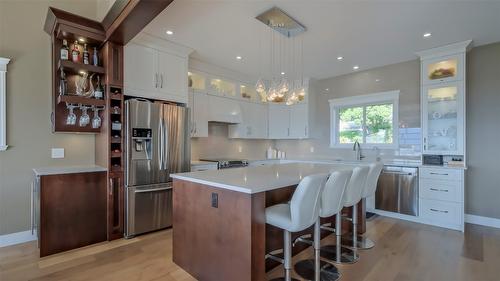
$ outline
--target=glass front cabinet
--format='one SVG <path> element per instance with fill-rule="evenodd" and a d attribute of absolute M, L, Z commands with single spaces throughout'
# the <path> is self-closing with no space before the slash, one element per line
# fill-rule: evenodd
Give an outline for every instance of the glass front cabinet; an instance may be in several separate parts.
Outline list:
<path fill-rule="evenodd" d="M 471 41 L 465 41 L 416 53 L 421 57 L 421 94 L 422 150 L 423 154 L 432 155 L 457 156 L 465 157 L 465 76 L 466 78 L 465 69 L 467 47 L 470 45 Z"/>
<path fill-rule="evenodd" d="M 423 121 L 423 150 L 424 154 L 452 155 L 463 155 L 464 149 L 464 94 L 463 83 L 457 82 L 449 82 L 426 86 L 423 87 L 422 105 Z"/>
<path fill-rule="evenodd" d="M 465 54 L 454 54 L 433 59 L 429 59 L 422 62 L 422 81 L 424 85 L 428 84 L 432 84 L 455 81 L 462 80 L 464 79 L 464 64 Z"/>

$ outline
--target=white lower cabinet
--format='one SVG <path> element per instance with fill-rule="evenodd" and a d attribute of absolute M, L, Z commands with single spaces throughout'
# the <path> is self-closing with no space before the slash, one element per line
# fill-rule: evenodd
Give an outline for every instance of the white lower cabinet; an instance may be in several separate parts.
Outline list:
<path fill-rule="evenodd" d="M 190 129 L 191 137 L 208 137 L 208 109 L 207 104 L 208 106 L 208 98 L 207 94 L 199 93 L 194 93 L 192 90 L 189 94 L 189 103 L 191 118 Z"/>
<path fill-rule="evenodd" d="M 422 222 L 434 225 L 464 231 L 464 170 L 460 169 L 440 168 L 434 168 L 420 167 L 419 190 L 419 216 Z"/>
<path fill-rule="evenodd" d="M 267 105 L 249 102 L 240 102 L 242 114 L 242 122 L 238 124 L 229 125 L 228 136 L 229 138 L 252 139 L 266 139 L 267 137 L 268 114 Z"/>

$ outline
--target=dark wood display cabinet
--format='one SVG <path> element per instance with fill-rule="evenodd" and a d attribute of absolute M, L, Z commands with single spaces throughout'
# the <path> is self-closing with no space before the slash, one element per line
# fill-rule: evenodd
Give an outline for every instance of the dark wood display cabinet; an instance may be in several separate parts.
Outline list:
<path fill-rule="evenodd" d="M 105 223 L 107 241 L 123 237 L 124 227 L 124 173 L 123 168 L 124 142 L 122 129 L 123 125 L 123 45 L 106 40 L 106 33 L 101 23 L 91 20 L 54 8 L 49 8 L 45 25 L 45 31 L 51 36 L 52 48 L 52 59 L 53 111 L 52 116 L 53 132 L 92 133 L 96 134 L 95 156 L 96 164 L 107 169 L 106 179 L 102 186 L 105 196 L 107 214 Z M 96 107 L 101 109 L 98 113 L 101 120 L 101 127 L 92 129 L 92 121 L 88 126 L 80 127 L 77 120 L 76 125 L 67 125 L 66 121 L 69 111 L 66 105 L 81 105 L 88 108 L 88 114 L 91 120 L 95 114 L 90 107 Z M 84 97 L 70 94 L 76 92 L 75 82 L 85 74 L 98 76 L 104 89 L 104 98 L 100 99 Z M 88 51 L 98 50 L 98 65 L 86 64 L 71 61 L 71 51 L 75 41 L 87 44 Z M 67 41 L 70 52 L 69 60 L 60 59 L 60 50 L 64 40 Z M 67 82 L 67 95 L 61 95 L 59 90 L 62 70 L 64 72 Z M 78 120 L 83 112 L 78 107 L 73 110 Z M 97 79 L 92 79 L 95 84 Z"/>
<path fill-rule="evenodd" d="M 44 29 L 50 36 L 51 40 L 52 92 L 52 130 L 56 133 L 96 133 L 95 164 L 107 169 L 105 180 L 97 182 L 93 185 L 99 198 L 96 203 L 106 202 L 106 221 L 98 220 L 106 229 L 106 235 L 107 241 L 123 237 L 124 229 L 124 126 L 123 67 L 124 69 L 123 46 L 134 37 L 154 18 L 170 4 L 173 0 L 117 0 L 113 5 L 101 23 L 65 11 L 50 7 L 47 14 Z M 67 125 L 67 119 L 69 112 L 68 105 L 81 105 L 85 107 L 97 107 L 101 109 L 98 113 L 101 120 L 101 127 L 92 129 L 92 122 L 86 126 L 79 126 L 78 121 L 73 125 Z M 81 76 L 88 75 L 99 76 L 101 84 L 104 88 L 104 99 L 88 98 L 69 94 L 76 93 L 75 83 Z M 71 50 L 75 41 L 80 45 L 87 44 L 91 59 L 90 64 L 83 64 L 81 60 L 71 61 Z M 67 60 L 61 58 L 61 48 L 63 44 L 63 40 L 67 41 L 70 53 Z M 94 47 L 98 56 L 98 65 L 93 64 L 93 55 Z M 60 95 L 60 84 L 67 85 L 65 95 Z M 77 121 L 82 112 L 78 109 L 74 109 Z M 66 78 L 66 83 L 60 83 L 62 72 Z M 89 108 L 88 113 L 91 120 L 95 114 Z M 53 229 L 57 233 L 65 230 Z M 58 203 L 54 201 L 51 208 Z M 75 180 L 84 180 L 82 177 Z M 84 244 L 75 243 L 76 246 Z"/>

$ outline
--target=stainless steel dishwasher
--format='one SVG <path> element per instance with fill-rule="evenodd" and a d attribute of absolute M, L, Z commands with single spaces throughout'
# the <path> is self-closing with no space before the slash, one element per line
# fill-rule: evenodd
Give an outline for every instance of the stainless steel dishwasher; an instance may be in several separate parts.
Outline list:
<path fill-rule="evenodd" d="M 415 216 L 418 216 L 418 168 L 414 167 L 388 166 L 385 166 L 380 175 L 377 188 L 375 200 L 375 208 L 381 210 Z"/>

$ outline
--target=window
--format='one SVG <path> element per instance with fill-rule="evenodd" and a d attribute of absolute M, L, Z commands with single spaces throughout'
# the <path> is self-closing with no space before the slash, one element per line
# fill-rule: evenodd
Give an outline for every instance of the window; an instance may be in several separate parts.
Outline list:
<path fill-rule="evenodd" d="M 6 79 L 7 65 L 10 61 L 9 59 L 0 57 L 0 151 L 7 150 L 6 137 L 6 83 Z"/>
<path fill-rule="evenodd" d="M 398 148 L 398 113 L 399 91 L 387 92 L 344 98 L 330 100 L 331 118 L 331 147 L 341 147 L 352 148 L 353 143 L 357 141 L 365 147 Z"/>

